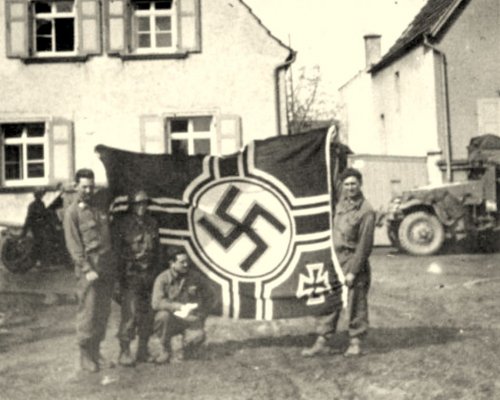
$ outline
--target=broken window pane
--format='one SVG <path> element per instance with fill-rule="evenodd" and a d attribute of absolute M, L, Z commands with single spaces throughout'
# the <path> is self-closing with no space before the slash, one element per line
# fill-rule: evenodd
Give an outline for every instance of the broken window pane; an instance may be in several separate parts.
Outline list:
<path fill-rule="evenodd" d="M 51 11 L 51 3 L 48 1 L 36 1 L 35 4 L 35 13 L 50 13 Z"/>
<path fill-rule="evenodd" d="M 59 1 L 61 0 L 55 2 L 56 6 L 57 12 L 66 12 L 70 13 L 73 12 L 73 1 Z"/>
<path fill-rule="evenodd" d="M 56 51 L 74 51 L 74 18 L 60 18 L 55 20 Z"/>

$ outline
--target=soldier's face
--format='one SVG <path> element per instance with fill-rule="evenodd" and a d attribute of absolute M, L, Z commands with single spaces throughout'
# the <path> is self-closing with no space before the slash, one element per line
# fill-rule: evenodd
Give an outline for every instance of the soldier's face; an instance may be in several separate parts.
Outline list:
<path fill-rule="evenodd" d="M 88 202 L 92 196 L 94 192 L 95 188 L 95 184 L 94 179 L 88 178 L 80 178 L 76 186 L 76 190 L 81 200 L 85 202 Z"/>
<path fill-rule="evenodd" d="M 148 203 L 144 201 L 145 202 L 142 202 L 134 203 L 132 209 L 136 216 L 142 217 L 146 214 L 147 210 Z"/>
<path fill-rule="evenodd" d="M 189 262 L 187 254 L 178 254 L 175 259 L 171 264 L 172 269 L 176 272 L 180 274 L 184 274 L 187 273 L 189 266 Z"/>
<path fill-rule="evenodd" d="M 356 197 L 361 191 L 361 184 L 357 178 L 353 176 L 350 176 L 344 180 L 342 184 L 342 190 L 345 197 L 350 198 Z"/>

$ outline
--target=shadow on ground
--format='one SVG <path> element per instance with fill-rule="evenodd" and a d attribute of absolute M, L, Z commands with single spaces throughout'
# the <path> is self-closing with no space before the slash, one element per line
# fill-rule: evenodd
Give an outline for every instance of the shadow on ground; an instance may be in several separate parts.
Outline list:
<path fill-rule="evenodd" d="M 390 328 L 374 328 L 370 330 L 370 334 L 366 341 L 366 346 L 370 353 L 387 353 L 399 349 L 423 347 L 447 343 L 461 340 L 459 333 L 459 329 L 450 327 L 424 326 L 417 326 L 418 327 Z M 312 346 L 316 336 L 313 334 L 299 335 L 269 336 L 238 341 L 231 340 L 225 342 L 208 344 L 202 357 L 209 359 L 220 358 L 229 356 L 238 351 L 245 349 L 252 349 L 266 347 L 298 347 L 300 348 Z M 340 332 L 332 341 L 332 346 L 343 348 L 347 345 L 348 339 L 347 332 Z"/>

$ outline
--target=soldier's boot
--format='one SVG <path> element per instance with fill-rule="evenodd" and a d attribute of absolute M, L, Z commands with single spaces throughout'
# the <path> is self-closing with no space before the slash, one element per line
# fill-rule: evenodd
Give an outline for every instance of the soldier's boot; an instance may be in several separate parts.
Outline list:
<path fill-rule="evenodd" d="M 114 368 L 116 364 L 112 361 L 105 358 L 102 354 L 100 350 L 100 341 L 94 341 L 91 348 L 92 348 L 92 356 L 94 361 L 98 366 L 101 369 L 105 369 Z"/>
<path fill-rule="evenodd" d="M 154 361 L 155 363 L 160 364 L 165 364 L 169 362 L 170 358 L 170 354 L 169 349 L 162 345 L 159 353 L 156 357 Z"/>
<path fill-rule="evenodd" d="M 91 372 L 93 373 L 98 372 L 99 368 L 98 364 L 94 361 L 93 355 L 92 353 L 91 346 L 88 344 L 84 344 L 80 345 L 80 368 L 82 371 Z"/>
<path fill-rule="evenodd" d="M 154 359 L 149 352 L 148 345 L 148 338 L 139 338 L 138 347 L 137 349 L 135 361 L 139 363 L 141 362 L 146 363 L 150 363 L 154 361 Z"/>
<path fill-rule="evenodd" d="M 304 357 L 312 357 L 318 355 L 320 355 L 329 354 L 331 350 L 327 343 L 327 339 L 323 336 L 319 335 L 312 347 L 305 349 L 300 353 Z"/>
<path fill-rule="evenodd" d="M 358 338 L 351 338 L 347 349 L 344 354 L 345 357 L 356 357 L 362 355 L 361 344 L 361 340 Z"/>
<path fill-rule="evenodd" d="M 128 367 L 133 366 L 134 362 L 134 361 L 131 355 L 130 346 L 130 342 L 126 341 L 120 341 L 120 352 L 118 360 L 119 364 L 123 366 L 127 366 Z"/>

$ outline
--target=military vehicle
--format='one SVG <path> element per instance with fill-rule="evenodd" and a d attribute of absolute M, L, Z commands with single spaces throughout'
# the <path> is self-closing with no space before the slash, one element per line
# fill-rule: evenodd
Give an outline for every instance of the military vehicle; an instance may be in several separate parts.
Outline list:
<path fill-rule="evenodd" d="M 446 241 L 454 240 L 458 237 L 464 237 L 468 243 L 480 243 L 488 240 L 495 232 L 500 230 L 499 202 L 500 198 L 499 186 L 500 172 L 500 137 L 488 134 L 472 138 L 468 147 L 468 159 L 464 166 L 467 172 L 467 181 L 448 183 L 437 186 L 427 186 L 405 191 L 392 199 L 385 217 L 388 236 L 393 246 L 414 255 L 429 255 L 437 253 Z"/>

